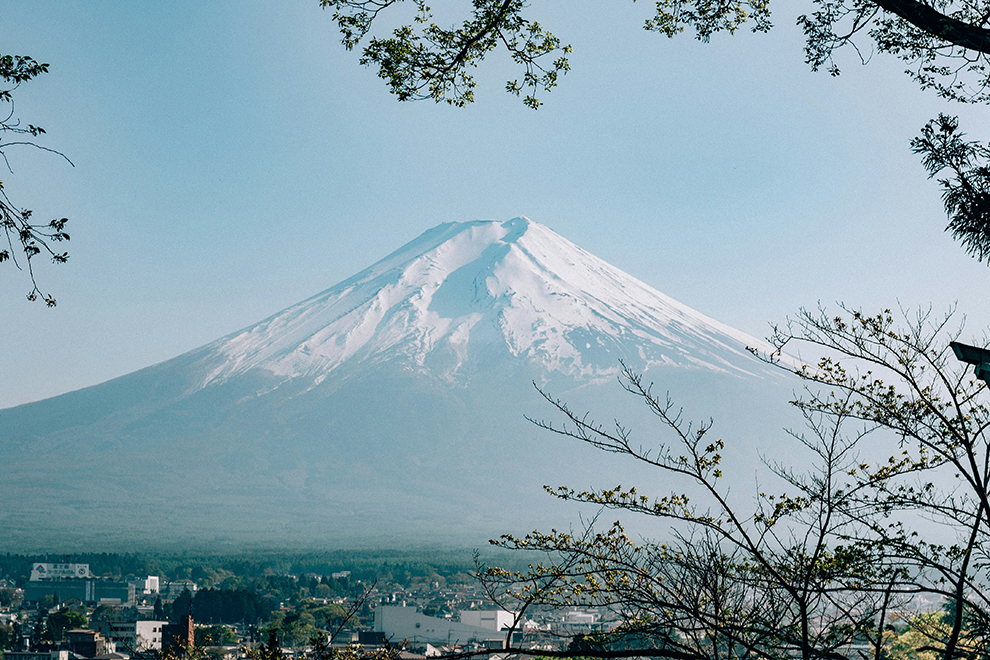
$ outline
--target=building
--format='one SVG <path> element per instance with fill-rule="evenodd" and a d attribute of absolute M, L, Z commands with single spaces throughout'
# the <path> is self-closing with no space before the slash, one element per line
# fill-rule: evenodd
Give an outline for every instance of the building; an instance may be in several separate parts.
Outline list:
<path fill-rule="evenodd" d="M 105 638 L 100 632 L 84 629 L 75 629 L 67 631 L 66 635 L 68 650 L 75 654 L 88 658 L 95 658 L 116 655 L 116 648 L 115 643 Z"/>
<path fill-rule="evenodd" d="M 161 648 L 164 653 L 169 653 L 182 654 L 185 649 L 195 646 L 195 630 L 193 621 L 190 616 L 186 615 L 181 617 L 179 623 L 169 623 L 162 626 L 162 644 Z"/>
<path fill-rule="evenodd" d="M 189 580 L 179 580 L 181 581 L 170 582 L 166 584 L 165 588 L 161 590 L 161 595 L 164 600 L 171 601 L 176 599 L 185 591 L 189 591 L 194 597 L 198 589 L 198 585 L 194 582 Z"/>
<path fill-rule="evenodd" d="M 160 580 L 159 576 L 148 576 L 145 578 L 136 578 L 128 580 L 128 583 L 134 586 L 136 595 L 152 595 L 159 594 L 160 590 Z"/>
<path fill-rule="evenodd" d="M 600 616 L 597 612 L 585 611 L 574 609 L 564 613 L 561 620 L 561 631 L 570 633 L 589 632 L 598 628 L 600 621 Z"/>
<path fill-rule="evenodd" d="M 23 601 L 36 603 L 46 596 L 52 596 L 61 601 L 71 598 L 77 599 L 81 602 L 92 605 L 107 604 L 127 605 L 134 602 L 135 593 L 133 585 L 123 582 L 115 582 L 107 580 L 85 579 L 48 579 L 26 582 Z"/>
<path fill-rule="evenodd" d="M 55 563 L 33 562 L 29 582 L 25 585 L 24 600 L 28 602 L 38 602 L 46 596 L 51 596 L 60 601 L 73 597 L 86 604 L 98 604 L 102 603 L 126 605 L 134 602 L 134 589 L 126 583 L 94 579 L 90 572 L 89 564 Z"/>
<path fill-rule="evenodd" d="M 406 639 L 410 641 L 449 645 L 476 642 L 484 644 L 489 643 L 499 643 L 504 641 L 504 635 L 492 629 L 423 615 L 414 607 L 390 606 L 378 606 L 375 611 L 375 622 L 374 631 L 384 633 L 386 638 L 394 640 Z"/>
<path fill-rule="evenodd" d="M 107 638 L 116 642 L 118 647 L 128 653 L 133 653 L 150 650 L 162 651 L 163 633 L 164 627 L 170 624 L 166 621 L 139 620 L 128 622 L 123 621 L 111 622 L 104 622 L 100 627 L 100 632 Z"/>
<path fill-rule="evenodd" d="M 516 613 L 503 610 L 464 610 L 460 612 L 460 621 L 465 624 L 494 631 L 506 631 L 511 628 L 516 617 Z"/>
<path fill-rule="evenodd" d="M 40 652 L 20 651 L 3 651 L 3 660 L 69 660 L 69 650 L 62 650 L 57 650 Z"/>

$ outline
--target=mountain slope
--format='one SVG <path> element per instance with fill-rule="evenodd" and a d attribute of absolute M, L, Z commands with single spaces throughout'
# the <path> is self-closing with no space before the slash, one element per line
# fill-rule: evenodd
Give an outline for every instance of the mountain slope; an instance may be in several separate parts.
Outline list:
<path fill-rule="evenodd" d="M 675 301 L 581 249 L 543 226 L 519 217 L 507 222 L 485 221 L 441 224 L 355 276 L 259 323 L 169 361 L 91 388 L 0 412 L 0 450 L 8 459 L 0 468 L 0 546 L 51 548 L 87 543 L 119 544 L 232 542 L 373 543 L 387 537 L 463 540 L 558 519 L 563 511 L 539 493 L 543 482 L 629 475 L 621 464 L 611 468 L 585 449 L 536 432 L 522 417 L 547 411 L 529 382 L 536 381 L 579 405 L 638 418 L 614 381 L 620 360 L 655 377 L 697 406 L 699 415 L 729 415 L 749 448 L 765 430 L 766 420 L 784 417 L 779 405 L 767 403 L 767 391 L 787 387 L 781 375 L 753 358 L 745 347 L 763 344 Z"/>

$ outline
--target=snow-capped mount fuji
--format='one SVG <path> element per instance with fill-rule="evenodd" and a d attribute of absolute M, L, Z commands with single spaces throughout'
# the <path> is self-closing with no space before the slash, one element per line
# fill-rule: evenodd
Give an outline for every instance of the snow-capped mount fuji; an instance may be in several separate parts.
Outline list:
<path fill-rule="evenodd" d="M 346 281 L 245 329 L 173 359 L 97 386 L 0 412 L 0 549 L 202 543 L 385 543 L 388 536 L 461 542 L 559 521 L 562 509 L 542 494 L 542 483 L 615 486 L 614 478 L 629 484 L 626 465 L 609 465 L 588 449 L 541 432 L 522 418 L 551 413 L 531 384 L 534 380 L 579 407 L 593 408 L 604 418 L 625 417 L 631 404 L 614 382 L 620 360 L 657 380 L 702 417 L 728 415 L 741 444 L 751 449 L 768 427 L 778 428 L 785 396 L 767 398 L 772 389 L 789 390 L 780 372 L 756 360 L 745 348 L 765 344 L 686 307 L 529 219 L 441 224 Z"/>
<path fill-rule="evenodd" d="M 752 374 L 761 368 L 744 349 L 764 343 L 690 309 L 571 243 L 545 226 L 521 217 L 507 222 L 487 221 L 441 224 L 368 269 L 322 293 L 202 349 L 204 364 L 210 364 L 202 383 L 203 388 L 258 368 L 284 380 L 307 380 L 315 386 L 334 373 L 363 370 L 381 362 L 421 370 L 443 380 L 462 384 L 500 356 L 521 359 L 545 373 L 592 380 L 615 376 L 620 358 L 642 369 L 660 366 L 710 369 L 735 375 Z"/>

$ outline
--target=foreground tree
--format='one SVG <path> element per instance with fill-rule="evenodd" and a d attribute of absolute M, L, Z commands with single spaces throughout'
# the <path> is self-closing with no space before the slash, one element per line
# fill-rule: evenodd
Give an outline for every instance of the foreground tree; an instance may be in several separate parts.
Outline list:
<path fill-rule="evenodd" d="M 890 311 L 871 317 L 849 309 L 834 317 L 822 310 L 802 312 L 772 337 L 779 352 L 761 357 L 795 374 L 809 386 L 793 403 L 804 415 L 806 430 L 789 434 L 809 452 L 811 468 L 802 474 L 780 465 L 769 466 L 788 493 L 759 492 L 757 499 L 731 497 L 721 480 L 722 440 L 711 439 L 712 424 L 688 424 L 667 397 L 657 396 L 641 376 L 625 368 L 622 385 L 655 415 L 667 438 L 650 447 L 636 444 L 621 423 L 606 428 L 545 393 L 564 423 L 541 423 L 545 428 L 660 470 L 660 483 L 680 482 L 679 491 L 651 497 L 630 486 L 580 492 L 564 487 L 548 489 L 556 497 L 670 522 L 674 533 L 668 543 L 632 542 L 618 521 L 602 532 L 591 525 L 579 534 L 556 531 L 503 537 L 495 543 L 506 548 L 544 553 L 545 559 L 518 573 L 490 566 L 479 571 L 491 595 L 504 606 L 523 612 L 532 605 L 595 605 L 610 608 L 617 624 L 614 630 L 576 640 L 569 654 L 596 657 L 653 656 L 685 660 L 713 658 L 884 658 L 892 651 L 891 612 L 919 595 L 934 596 L 949 604 L 949 615 L 916 619 L 916 632 L 925 650 L 944 658 L 984 657 L 988 654 L 990 525 L 990 446 L 987 435 L 990 412 L 980 401 L 983 385 L 971 379 L 947 347 L 958 334 L 947 317 L 919 314 L 898 325 Z M 783 356 L 784 349 L 828 355 L 812 364 L 792 361 Z"/>
<path fill-rule="evenodd" d="M 508 82 L 506 90 L 517 95 L 528 89 L 524 102 L 535 109 L 540 103 L 535 94 L 551 90 L 568 67 L 567 56 L 572 49 L 529 16 L 530 5 L 520 0 L 473 0 L 471 15 L 455 27 L 443 28 L 436 22 L 433 9 L 422 0 L 412 0 L 416 12 L 409 23 L 393 29 L 389 37 L 372 36 L 362 51 L 361 64 L 373 65 L 400 100 L 427 98 L 460 106 L 472 101 L 475 82 L 470 73 L 486 55 L 502 47 L 522 70 L 522 78 Z M 990 102 L 990 37 L 986 15 L 990 6 L 983 0 L 924 2 L 917 0 L 811 0 L 808 12 L 796 18 L 806 35 L 805 58 L 814 70 L 824 68 L 833 75 L 839 74 L 835 53 L 848 48 L 858 53 L 873 50 L 897 56 L 910 66 L 907 73 L 923 85 L 950 99 L 967 102 Z M 755 32 L 766 32 L 772 27 L 770 3 L 766 0 L 731 0 L 723 3 L 706 0 L 659 0 L 643 28 L 670 38 L 690 29 L 698 40 L 707 41 L 718 32 L 732 33 L 747 26 Z M 346 46 L 350 50 L 362 42 L 382 13 L 399 4 L 401 0 L 320 0 L 323 7 L 331 9 Z"/>
<path fill-rule="evenodd" d="M 88 621 L 84 612 L 73 608 L 64 607 L 56 612 L 50 614 L 47 620 L 48 634 L 50 638 L 55 641 L 60 641 L 64 639 L 67 631 L 73 629 L 87 627 Z"/>
<path fill-rule="evenodd" d="M 40 289 L 35 276 L 33 260 L 40 255 L 47 255 L 55 263 L 66 263 L 69 253 L 54 251 L 53 244 L 70 240 L 65 230 L 67 218 L 54 219 L 45 224 L 34 224 L 31 210 L 17 206 L 11 199 L 0 180 L 0 227 L 4 232 L 5 245 L 0 245 L 0 263 L 11 261 L 18 269 L 27 271 L 31 287 L 27 295 L 28 301 L 42 300 L 49 306 L 55 306 L 56 302 L 54 297 Z M 10 171 L 8 152 L 11 147 L 28 146 L 63 155 L 39 144 L 35 139 L 46 133 L 43 128 L 30 124 L 23 124 L 15 115 L 13 94 L 21 85 L 48 71 L 49 64 L 40 63 L 28 56 L 0 55 L 0 152 L 0 158 Z M 5 134 L 12 135 L 13 139 L 2 141 Z"/>
<path fill-rule="evenodd" d="M 471 14 L 458 25 L 442 28 L 426 0 L 413 0 L 414 13 L 388 35 L 372 35 L 373 24 L 402 0 L 320 0 L 322 7 L 332 10 L 346 48 L 353 49 L 366 40 L 359 62 L 373 66 L 399 100 L 431 99 L 460 107 L 473 102 L 476 83 L 471 72 L 488 55 L 501 48 L 510 56 L 522 75 L 506 83 L 506 89 L 534 109 L 541 105 L 540 96 L 556 87 L 560 77 L 568 71 L 571 47 L 533 18 L 531 5 L 521 0 L 473 0 Z M 837 53 L 849 49 L 865 64 L 875 51 L 898 57 L 908 66 L 906 72 L 922 87 L 950 100 L 968 103 L 990 103 L 990 0 L 810 0 L 804 13 L 796 17 L 806 36 L 805 59 L 812 68 L 838 75 Z M 977 259 L 990 261 L 990 191 L 987 174 L 988 146 L 962 141 L 955 118 L 943 117 L 932 121 L 912 146 L 923 155 L 931 177 L 948 170 L 952 176 L 940 180 L 950 221 L 948 229 Z M 717 32 L 733 33 L 745 27 L 764 33 L 772 27 L 769 0 L 658 0 L 643 28 L 668 37 L 692 30 L 696 38 L 706 42 Z"/>
<path fill-rule="evenodd" d="M 979 143 L 965 140 L 965 134 L 960 131 L 958 118 L 940 114 L 938 118 L 928 123 L 924 128 L 921 135 L 912 141 L 913 152 L 923 155 L 923 163 L 932 178 L 947 172 L 949 176 L 938 179 L 943 192 L 944 205 L 949 218 L 948 231 L 963 244 L 966 251 L 981 261 L 987 259 L 990 264 L 990 159 L 990 147 Z"/>

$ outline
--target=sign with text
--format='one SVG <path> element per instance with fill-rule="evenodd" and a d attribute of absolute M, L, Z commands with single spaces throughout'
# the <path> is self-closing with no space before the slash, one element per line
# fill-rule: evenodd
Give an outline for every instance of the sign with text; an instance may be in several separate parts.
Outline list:
<path fill-rule="evenodd" d="M 52 579 L 73 578 L 90 578 L 89 564 L 73 564 L 33 563 L 30 579 L 32 581 L 36 581 Z"/>

